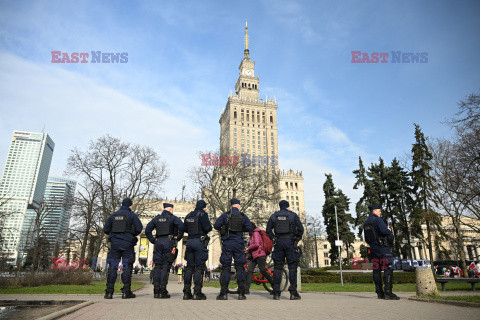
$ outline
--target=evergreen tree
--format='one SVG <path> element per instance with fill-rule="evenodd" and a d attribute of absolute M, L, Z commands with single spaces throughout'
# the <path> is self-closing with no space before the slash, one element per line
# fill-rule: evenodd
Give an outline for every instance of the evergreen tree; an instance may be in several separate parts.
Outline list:
<path fill-rule="evenodd" d="M 386 168 L 382 158 L 379 158 L 379 164 L 373 163 L 366 171 L 360 156 L 359 159 L 359 169 L 353 171 L 357 180 L 353 188 L 356 189 L 363 185 L 364 191 L 363 195 L 356 204 L 356 213 L 355 226 L 357 226 L 359 231 L 358 235 L 363 236 L 363 225 L 369 214 L 368 206 L 373 203 L 378 203 L 384 208 L 387 201 L 388 195 L 386 184 L 388 166 Z M 391 218 L 386 212 L 383 219 Z"/>
<path fill-rule="evenodd" d="M 323 186 L 323 189 L 325 197 L 325 202 L 323 206 L 322 213 L 327 235 L 327 240 L 331 245 L 330 254 L 331 264 L 338 260 L 339 254 L 338 248 L 335 244 L 335 240 L 337 240 L 337 233 L 335 213 L 335 205 L 337 210 L 338 225 L 338 229 L 340 240 L 342 240 L 347 249 L 351 246 L 355 240 L 355 236 L 351 229 L 351 225 L 353 225 L 354 221 L 353 217 L 348 213 L 350 201 L 348 197 L 339 189 L 335 189 L 335 188 L 331 174 L 326 174 L 326 180 Z"/>
<path fill-rule="evenodd" d="M 386 182 L 388 169 L 385 165 L 383 160 L 380 156 L 378 164 L 372 163 L 367 172 L 367 176 L 371 178 L 371 183 L 372 187 L 369 198 L 370 202 L 366 204 L 379 203 L 384 210 L 383 219 L 386 221 L 391 219 L 390 213 L 386 210 L 386 206 L 388 197 Z"/>
<path fill-rule="evenodd" d="M 368 206 L 373 202 L 375 198 L 375 194 L 372 182 L 368 179 L 366 171 L 362 160 L 359 156 L 359 169 L 352 171 L 355 175 L 356 181 L 353 187 L 354 189 L 358 189 L 360 187 L 364 187 L 364 192 L 362 196 L 356 204 L 355 209 L 356 213 L 355 224 L 359 231 L 357 235 L 362 236 L 363 232 L 363 225 L 367 218 L 369 213 Z"/>
<path fill-rule="evenodd" d="M 407 197 L 411 200 L 411 181 L 408 173 L 400 165 L 397 159 L 395 157 L 387 171 L 386 184 L 386 190 L 388 195 L 386 209 L 391 219 L 395 241 L 393 249 L 393 254 L 396 256 L 402 256 L 407 258 L 411 258 L 411 249 L 412 249 L 410 236 L 409 221 L 407 202 Z"/>
<path fill-rule="evenodd" d="M 427 246 L 429 251 L 429 255 L 433 266 L 433 236 L 437 236 L 437 233 L 433 233 L 434 229 L 441 231 L 441 218 L 439 214 L 431 209 L 429 205 L 434 189 L 434 177 L 431 176 L 432 168 L 430 163 L 432 159 L 432 155 L 428 147 L 426 139 L 419 125 L 415 124 L 415 142 L 412 147 L 412 173 L 413 191 L 415 195 L 414 208 L 412 215 L 412 233 L 417 236 L 423 238 L 423 233 L 420 226 L 425 222 L 427 233 Z"/>

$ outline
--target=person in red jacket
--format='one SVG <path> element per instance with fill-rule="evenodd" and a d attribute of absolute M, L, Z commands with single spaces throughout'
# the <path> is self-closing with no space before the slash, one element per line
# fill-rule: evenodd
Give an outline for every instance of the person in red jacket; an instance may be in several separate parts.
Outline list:
<path fill-rule="evenodd" d="M 248 267 L 245 288 L 245 294 L 249 294 L 250 287 L 253 277 L 254 270 L 257 264 L 260 271 L 264 278 L 266 278 L 270 283 L 273 287 L 273 279 L 269 272 L 267 271 L 266 266 L 266 254 L 263 248 L 264 245 L 262 237 L 260 233 L 261 229 L 259 228 L 252 222 L 254 229 L 250 234 L 249 245 L 247 249 L 248 254 L 248 258 L 247 267 Z"/>

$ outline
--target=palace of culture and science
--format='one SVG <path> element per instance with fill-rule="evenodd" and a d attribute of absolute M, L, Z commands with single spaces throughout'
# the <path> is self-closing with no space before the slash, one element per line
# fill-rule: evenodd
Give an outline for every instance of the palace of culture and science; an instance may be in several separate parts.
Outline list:
<path fill-rule="evenodd" d="M 223 155 L 229 152 L 265 159 L 273 159 L 273 165 L 278 171 L 278 145 L 277 104 L 275 99 L 259 99 L 259 77 L 255 75 L 255 62 L 250 60 L 248 26 L 245 27 L 245 42 L 244 57 L 239 66 L 239 76 L 235 85 L 235 94 L 229 96 L 225 108 L 220 117 L 220 154 Z M 289 201 L 292 210 L 298 213 L 304 222 L 305 214 L 303 180 L 302 172 L 290 171 L 280 171 L 280 198 Z"/>

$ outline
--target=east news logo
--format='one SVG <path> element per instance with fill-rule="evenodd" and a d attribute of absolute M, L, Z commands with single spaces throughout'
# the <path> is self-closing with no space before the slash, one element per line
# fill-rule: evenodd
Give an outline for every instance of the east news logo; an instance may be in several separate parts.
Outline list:
<path fill-rule="evenodd" d="M 51 63 L 86 63 L 90 62 L 87 59 L 91 57 L 90 63 L 128 63 L 128 52 L 115 53 L 96 51 L 91 51 L 91 55 L 87 52 L 74 52 L 70 54 L 66 52 L 56 51 L 51 51 L 52 58 Z"/>
<path fill-rule="evenodd" d="M 428 52 L 413 53 L 409 52 L 395 51 L 391 51 L 391 55 L 387 52 L 374 52 L 370 54 L 366 52 L 356 51 L 351 51 L 352 58 L 351 63 L 401 63 L 428 63 Z"/>

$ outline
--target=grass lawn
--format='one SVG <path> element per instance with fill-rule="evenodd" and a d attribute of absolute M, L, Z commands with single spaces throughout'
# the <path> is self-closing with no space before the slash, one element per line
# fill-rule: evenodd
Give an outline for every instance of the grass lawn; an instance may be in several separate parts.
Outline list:
<path fill-rule="evenodd" d="M 321 292 L 374 292 L 375 288 L 373 284 L 363 283 L 344 283 L 343 288 L 340 283 L 302 283 L 302 291 Z M 451 291 L 471 291 L 471 285 L 467 283 L 449 283 L 446 287 L 446 292 Z M 416 292 L 416 283 L 408 283 L 406 284 L 394 284 L 393 289 L 394 292 Z M 204 286 L 220 288 L 220 285 L 218 281 L 213 281 L 209 282 L 204 282 Z M 263 286 L 259 286 L 252 284 L 251 289 L 264 290 Z M 236 282 L 230 282 L 229 287 L 237 287 Z M 441 292 L 441 285 L 437 283 L 437 287 Z"/>
<path fill-rule="evenodd" d="M 460 301 L 473 302 L 480 303 L 480 295 L 469 295 L 449 296 L 433 295 L 430 295 L 426 296 L 421 296 L 416 298 L 420 298 L 430 299 L 447 300 L 451 300 Z"/>
<path fill-rule="evenodd" d="M 91 285 L 52 285 L 33 287 L 0 287 L 0 294 L 105 294 L 106 283 L 103 281 L 92 281 Z M 132 290 L 134 290 L 142 287 L 146 284 L 142 282 L 132 282 Z M 124 285 L 117 282 L 115 288 L 116 286 L 116 293 L 120 293 L 120 288 Z"/>

